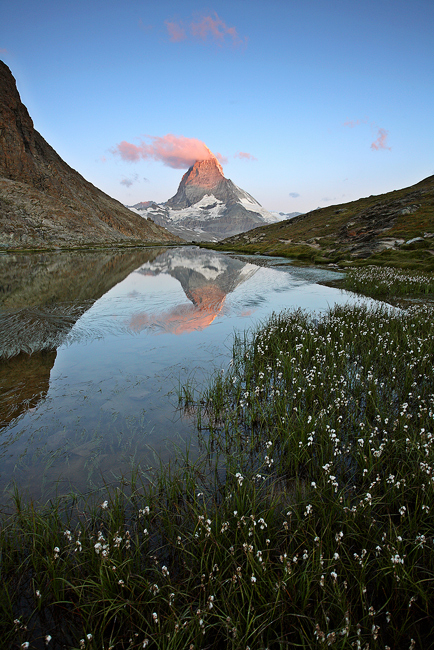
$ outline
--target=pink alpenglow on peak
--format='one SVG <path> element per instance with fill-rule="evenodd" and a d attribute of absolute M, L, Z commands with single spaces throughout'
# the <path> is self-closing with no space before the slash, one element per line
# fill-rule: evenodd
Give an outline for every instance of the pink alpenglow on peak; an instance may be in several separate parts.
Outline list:
<path fill-rule="evenodd" d="M 196 161 L 210 160 L 214 160 L 220 165 L 217 159 L 220 159 L 224 164 L 225 160 L 220 154 L 214 155 L 204 143 L 198 139 L 168 134 L 162 137 L 156 136 L 145 136 L 147 141 L 144 140 L 138 145 L 124 141 L 118 144 L 111 150 L 113 154 L 118 155 L 124 160 L 130 162 L 137 162 L 141 159 L 153 159 L 161 162 L 165 165 L 174 168 L 181 169 L 190 168 Z"/>

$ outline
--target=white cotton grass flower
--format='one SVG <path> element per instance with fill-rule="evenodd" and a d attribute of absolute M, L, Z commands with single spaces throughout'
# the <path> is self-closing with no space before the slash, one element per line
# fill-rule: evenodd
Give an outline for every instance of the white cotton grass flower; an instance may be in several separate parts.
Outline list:
<path fill-rule="evenodd" d="M 105 510 L 108 509 L 109 504 L 107 500 L 103 501 L 100 505 L 101 508 Z"/>

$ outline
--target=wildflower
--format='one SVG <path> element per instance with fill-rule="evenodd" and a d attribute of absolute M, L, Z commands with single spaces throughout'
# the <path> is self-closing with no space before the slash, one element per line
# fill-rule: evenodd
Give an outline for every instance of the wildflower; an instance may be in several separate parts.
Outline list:
<path fill-rule="evenodd" d="M 39 590 L 36 590 L 35 594 L 38 599 L 42 598 L 41 597 L 41 594 Z"/>
<path fill-rule="evenodd" d="M 155 623 L 158 624 L 158 616 L 156 612 L 153 612 L 152 615 L 152 617 Z"/>
<path fill-rule="evenodd" d="M 312 506 L 311 504 L 308 504 L 305 511 L 304 516 L 308 516 L 311 512 L 313 507 Z"/>
<path fill-rule="evenodd" d="M 146 639 L 143 642 L 143 643 L 142 647 L 145 648 L 147 647 L 149 643 L 149 639 L 148 638 L 144 638 Z"/>
<path fill-rule="evenodd" d="M 30 645 L 29 642 L 25 642 L 21 644 L 21 649 L 26 650 L 26 649 L 29 648 L 29 644 Z"/>
<path fill-rule="evenodd" d="M 399 510 L 400 515 L 403 516 L 405 514 L 406 510 L 406 506 L 401 506 L 401 508 Z"/>
<path fill-rule="evenodd" d="M 45 641 L 45 645 L 48 645 L 50 642 L 52 638 L 50 634 L 46 635 L 44 641 Z"/>
<path fill-rule="evenodd" d="M 88 641 L 91 641 L 93 639 L 93 635 L 89 633 L 89 634 L 86 635 Z"/>
<path fill-rule="evenodd" d="M 166 566 L 163 566 L 162 568 L 162 572 L 165 577 L 169 576 L 169 572 Z"/>
<path fill-rule="evenodd" d="M 55 546 L 57 547 L 54 547 L 53 552 L 54 550 L 54 559 L 57 559 L 59 556 L 60 551 L 59 547 Z"/>
<path fill-rule="evenodd" d="M 106 509 L 108 509 L 108 505 L 109 505 L 107 500 L 106 500 L 100 504 L 100 507 L 105 510 Z"/>
<path fill-rule="evenodd" d="M 251 577 L 251 581 L 253 584 L 256 583 L 257 580 L 255 576 L 253 574 Z"/>
<path fill-rule="evenodd" d="M 242 473 L 237 472 L 235 475 L 236 479 L 237 478 L 239 486 L 243 486 L 242 485 L 244 478 L 241 474 Z"/>

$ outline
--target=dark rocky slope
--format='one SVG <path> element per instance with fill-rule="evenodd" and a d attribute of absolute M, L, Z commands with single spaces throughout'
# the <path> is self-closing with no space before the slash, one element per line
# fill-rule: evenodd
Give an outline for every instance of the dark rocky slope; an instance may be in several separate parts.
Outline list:
<path fill-rule="evenodd" d="M 177 237 L 152 222 L 142 218 L 94 186 L 64 162 L 54 150 L 34 128 L 32 120 L 17 91 L 15 79 L 7 66 L 0 60 L 0 249 L 69 247 L 93 244 L 135 243 L 180 241 Z"/>

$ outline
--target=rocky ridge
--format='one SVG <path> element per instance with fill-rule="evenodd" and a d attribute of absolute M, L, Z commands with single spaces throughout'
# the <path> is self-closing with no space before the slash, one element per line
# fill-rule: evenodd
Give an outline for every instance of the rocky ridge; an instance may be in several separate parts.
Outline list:
<path fill-rule="evenodd" d="M 226 239 L 221 245 L 233 249 L 280 255 L 320 262 L 332 262 L 344 259 L 351 260 L 363 260 L 383 253 L 391 258 L 393 254 L 410 247 L 421 249 L 421 256 L 430 259 L 434 254 L 434 176 L 430 176 L 416 185 L 377 196 L 372 196 L 344 204 L 321 208 L 295 217 L 290 220 L 258 228 Z"/>
<path fill-rule="evenodd" d="M 176 234 L 189 241 L 217 241 L 229 236 L 248 231 L 263 224 L 276 222 L 278 217 L 265 210 L 253 197 L 224 176 L 222 167 L 216 158 L 196 161 L 183 176 L 175 195 L 164 204 L 137 204 L 130 208 L 142 215 L 151 219 Z"/>
<path fill-rule="evenodd" d="M 91 244 L 169 243 L 180 240 L 156 224 L 142 219 L 136 214 L 94 186 L 63 161 L 54 150 L 34 128 L 32 119 L 21 101 L 13 75 L 7 65 L 0 61 L 0 249 L 75 247 Z"/>

